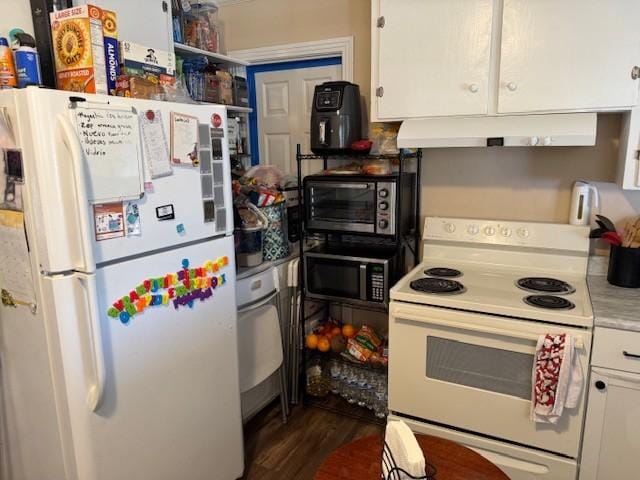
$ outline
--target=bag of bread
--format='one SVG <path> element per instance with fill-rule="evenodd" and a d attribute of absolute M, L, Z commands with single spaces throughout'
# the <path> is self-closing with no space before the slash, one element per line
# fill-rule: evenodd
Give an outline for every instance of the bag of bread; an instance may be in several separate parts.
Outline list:
<path fill-rule="evenodd" d="M 372 352 L 376 351 L 382 342 L 380 338 L 372 328 L 364 324 L 355 336 L 355 341 Z"/>

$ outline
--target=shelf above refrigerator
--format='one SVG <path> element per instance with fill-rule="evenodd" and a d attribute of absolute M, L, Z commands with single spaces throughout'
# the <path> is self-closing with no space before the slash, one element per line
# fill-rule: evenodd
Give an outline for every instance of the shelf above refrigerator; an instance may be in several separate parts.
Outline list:
<path fill-rule="evenodd" d="M 230 57 L 229 56 L 218 53 L 211 52 L 180 43 L 175 43 L 174 46 L 175 52 L 185 57 L 195 57 L 204 56 L 211 59 L 212 63 L 221 64 L 229 66 L 247 66 L 248 62 Z"/>
<path fill-rule="evenodd" d="M 227 105 L 227 110 L 233 112 L 245 113 L 249 113 L 253 112 L 253 109 L 249 107 L 236 106 L 232 105 Z"/>
<path fill-rule="evenodd" d="M 198 101 L 199 104 L 204 105 L 213 105 L 226 107 L 227 111 L 231 112 L 242 113 L 249 113 L 253 112 L 253 109 L 249 107 L 246 107 L 231 105 L 220 104 L 208 102 Z"/>

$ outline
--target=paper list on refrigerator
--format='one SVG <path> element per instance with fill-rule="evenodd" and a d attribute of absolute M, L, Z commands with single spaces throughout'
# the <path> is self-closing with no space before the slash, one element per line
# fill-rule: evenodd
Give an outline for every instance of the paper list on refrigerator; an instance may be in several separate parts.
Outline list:
<path fill-rule="evenodd" d="M 140 114 L 140 121 L 144 148 L 145 164 L 149 174 L 145 176 L 147 180 L 156 178 L 172 174 L 172 169 L 170 161 L 168 144 L 160 110 L 148 110 Z"/>
<path fill-rule="evenodd" d="M 0 263 L 0 289 L 7 291 L 16 303 L 30 304 L 35 303 L 32 274 L 29 259 L 29 251 L 24 226 L 24 217 L 22 212 L 0 210 L 0 249 L 3 253 L 3 259 Z"/>

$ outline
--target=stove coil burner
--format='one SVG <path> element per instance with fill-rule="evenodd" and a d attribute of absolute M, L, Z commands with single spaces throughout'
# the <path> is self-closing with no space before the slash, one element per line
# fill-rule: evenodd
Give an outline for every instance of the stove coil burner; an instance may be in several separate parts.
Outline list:
<path fill-rule="evenodd" d="M 570 310 L 575 308 L 575 304 L 565 298 L 552 295 L 531 295 L 524 298 L 524 302 L 529 305 L 542 308 L 554 310 Z"/>
<path fill-rule="evenodd" d="M 557 279 L 544 277 L 526 277 L 518 280 L 515 284 L 521 289 L 532 292 L 538 292 L 552 294 L 569 294 L 575 292 L 575 288 L 569 284 L 563 281 Z"/>
<path fill-rule="evenodd" d="M 425 274 L 434 277 L 439 277 L 454 278 L 462 276 L 462 272 L 456 269 L 449 268 L 443 267 L 437 267 L 433 268 L 430 268 L 424 271 Z"/>
<path fill-rule="evenodd" d="M 460 282 L 453 280 L 429 277 L 427 278 L 422 278 L 415 280 L 410 283 L 410 287 L 414 290 L 425 293 L 438 294 L 458 294 L 463 293 L 466 289 Z"/>

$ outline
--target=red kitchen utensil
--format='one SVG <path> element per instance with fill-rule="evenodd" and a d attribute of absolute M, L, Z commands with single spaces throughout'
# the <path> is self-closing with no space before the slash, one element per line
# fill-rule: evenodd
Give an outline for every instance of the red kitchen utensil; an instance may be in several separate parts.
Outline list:
<path fill-rule="evenodd" d="M 620 235 L 616 232 L 612 231 L 608 231 L 608 232 L 603 233 L 601 238 L 606 242 L 612 245 L 618 246 L 622 245 L 622 239 Z"/>

